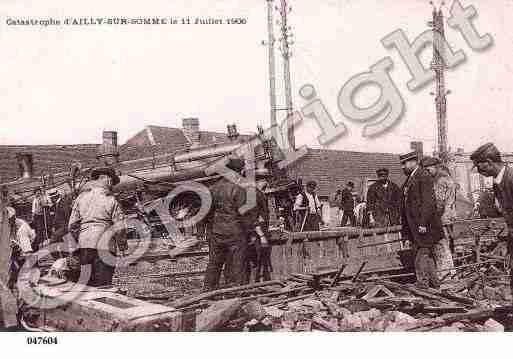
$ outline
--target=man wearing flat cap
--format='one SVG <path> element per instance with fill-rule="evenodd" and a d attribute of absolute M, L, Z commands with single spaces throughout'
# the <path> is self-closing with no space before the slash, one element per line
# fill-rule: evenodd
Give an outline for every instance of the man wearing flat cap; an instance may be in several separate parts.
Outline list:
<path fill-rule="evenodd" d="M 435 260 L 438 270 L 445 270 L 454 268 L 454 264 L 451 251 L 454 246 L 453 229 L 453 224 L 456 219 L 456 202 L 457 186 L 455 181 L 451 178 L 449 169 L 441 163 L 440 159 L 435 157 L 425 156 L 420 163 L 424 167 L 434 179 L 434 185 L 437 211 L 441 218 L 444 237 L 435 245 L 434 250 Z M 449 272 L 439 272 L 439 278 L 444 277 Z M 455 274 L 454 269 L 450 273 Z"/>
<path fill-rule="evenodd" d="M 367 194 L 367 209 L 369 216 L 369 225 L 375 227 L 386 227 L 400 224 L 400 208 L 401 192 L 399 187 L 388 178 L 389 174 L 389 170 L 386 168 L 381 168 L 376 171 L 378 180 L 369 187 Z"/>
<path fill-rule="evenodd" d="M 212 198 L 211 209 L 205 220 L 208 229 L 209 251 L 209 259 L 204 280 L 204 292 L 218 289 L 221 272 L 224 272 L 225 286 L 235 286 L 244 284 L 247 279 L 246 266 L 248 243 L 251 235 L 255 234 L 262 243 L 269 243 L 259 222 L 260 211 L 258 207 L 259 200 L 257 192 L 257 205 L 242 214 L 241 209 L 247 202 L 247 187 L 244 183 L 230 180 L 223 175 L 210 189 Z M 230 158 L 225 167 L 238 174 L 238 181 L 241 181 L 244 171 L 245 164 L 242 159 Z M 218 172 L 227 171 L 223 166 Z"/>
<path fill-rule="evenodd" d="M 503 162 L 501 153 L 493 143 L 486 143 L 478 148 L 470 157 L 473 162 L 474 166 L 481 175 L 493 178 L 493 187 L 495 195 L 499 204 L 502 209 L 503 216 L 507 225 L 508 233 L 508 251 L 510 259 L 510 268 L 513 268 L 513 241 L 512 237 L 513 225 L 513 169 Z M 510 281 L 511 290 L 513 295 L 513 276 L 511 276 Z"/>
<path fill-rule="evenodd" d="M 108 243 L 108 248 L 103 248 L 101 238 L 115 224 L 124 221 L 125 217 L 120 205 L 112 193 L 112 188 L 121 181 L 112 167 L 100 167 L 92 170 L 91 175 L 92 180 L 87 189 L 78 196 L 73 205 L 68 226 L 69 232 L 78 233 L 79 255 L 81 271 L 90 268 L 91 272 L 87 285 L 92 286 L 100 286 L 111 285 L 115 268 L 113 264 L 101 259 L 107 257 L 102 254 L 114 254 L 115 246 L 112 241 Z M 118 233 L 119 238 L 124 234 Z"/>
<path fill-rule="evenodd" d="M 435 244 L 439 242 L 442 237 L 442 227 L 440 215 L 436 212 L 436 202 L 434 188 L 433 178 L 426 170 L 419 166 L 418 156 L 417 152 L 413 152 L 400 156 L 400 160 L 404 172 L 408 177 L 402 187 L 402 235 L 411 241 L 413 250 L 415 257 L 415 270 L 417 278 L 417 285 L 421 287 L 431 287 L 438 288 L 440 284 L 436 271 L 433 251 Z"/>

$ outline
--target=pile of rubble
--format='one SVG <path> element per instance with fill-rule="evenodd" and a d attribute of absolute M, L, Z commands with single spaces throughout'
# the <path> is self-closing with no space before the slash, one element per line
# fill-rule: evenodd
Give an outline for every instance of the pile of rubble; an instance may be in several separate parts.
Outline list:
<path fill-rule="evenodd" d="M 197 311 L 195 331 L 204 331 L 380 331 L 507 331 L 511 323 L 512 299 L 509 287 L 509 276 L 490 264 L 484 263 L 445 281 L 439 290 L 419 287 L 413 284 L 401 283 L 386 279 L 361 275 L 360 279 L 355 277 L 337 278 L 337 271 L 304 275 L 297 274 L 283 281 L 273 281 L 223 289 L 177 300 L 167 304 L 185 311 Z"/>

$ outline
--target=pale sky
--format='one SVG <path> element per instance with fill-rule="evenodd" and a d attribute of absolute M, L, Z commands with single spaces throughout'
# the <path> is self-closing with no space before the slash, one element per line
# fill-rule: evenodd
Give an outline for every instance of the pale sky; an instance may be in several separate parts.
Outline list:
<path fill-rule="evenodd" d="M 131 0 L 0 0 L 0 117 L 3 125 L 0 134 L 0 144 L 58 144 L 99 143 L 102 130 L 118 130 L 121 143 L 148 125 L 180 127 L 182 117 L 199 116 L 202 129 L 225 131 L 227 123 L 237 123 L 240 132 L 255 132 L 257 124 L 269 125 L 269 105 L 267 51 L 260 41 L 267 39 L 266 18 L 266 2 L 262 0 L 135 1 Z M 407 34 L 410 41 L 427 29 L 432 10 L 428 0 L 289 0 L 293 10 L 289 19 L 296 42 L 292 46 L 292 82 L 295 108 L 300 108 L 306 102 L 298 96 L 299 87 L 307 83 L 314 85 L 320 98 L 336 121 L 344 121 L 350 133 L 330 146 L 335 149 L 400 153 L 409 150 L 409 141 L 422 140 L 427 151 L 433 149 L 435 134 L 435 112 L 431 86 L 414 94 L 405 87 L 410 75 L 396 50 L 383 48 L 381 38 L 400 28 Z M 447 87 L 452 92 L 448 97 L 449 141 L 452 148 L 462 147 L 469 151 L 486 141 L 494 141 L 504 151 L 513 151 L 511 114 L 513 109 L 513 34 L 508 24 L 513 23 L 513 0 L 460 0 L 463 6 L 474 5 L 479 13 L 473 22 L 481 36 L 489 32 L 495 43 L 489 50 L 478 53 L 470 49 L 459 32 L 446 26 L 446 37 L 454 50 L 463 50 L 468 60 L 447 74 Z M 337 96 L 344 83 L 358 73 L 366 71 L 385 56 L 390 56 L 394 63 L 391 75 L 405 102 L 406 112 L 394 130 L 378 138 L 366 139 L 361 136 L 362 124 L 346 120 L 337 107 Z M 181 17 L 246 18 L 247 25 L 73 26 L 50 27 L 6 25 L 7 18 L 90 17 Z M 317 147 L 318 128 L 308 123 L 298 130 L 297 143 Z M 277 47 L 278 105 L 284 107 L 281 55 Z M 367 88 L 358 98 L 360 105 L 372 105 L 380 93 Z M 431 58 L 431 47 L 421 55 L 427 65 Z M 445 7 L 445 15 L 449 16 L 450 0 Z"/>

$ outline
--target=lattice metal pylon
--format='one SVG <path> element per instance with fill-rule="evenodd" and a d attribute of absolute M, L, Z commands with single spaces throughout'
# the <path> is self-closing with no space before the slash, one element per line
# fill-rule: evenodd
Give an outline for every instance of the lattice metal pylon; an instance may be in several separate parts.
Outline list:
<path fill-rule="evenodd" d="M 449 159 L 448 140 L 447 102 L 447 94 L 450 92 L 445 89 L 445 72 L 446 66 L 444 53 L 446 41 L 444 30 L 444 16 L 441 8 L 437 9 L 433 5 L 433 19 L 427 24 L 433 28 L 433 58 L 431 64 L 431 68 L 435 73 L 435 103 L 437 127 L 437 153 L 443 163 L 447 163 Z"/>

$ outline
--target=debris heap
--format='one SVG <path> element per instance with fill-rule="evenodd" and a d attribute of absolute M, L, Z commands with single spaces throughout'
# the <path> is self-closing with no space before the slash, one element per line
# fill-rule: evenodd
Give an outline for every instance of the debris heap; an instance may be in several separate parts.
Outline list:
<path fill-rule="evenodd" d="M 307 275 L 296 274 L 283 281 L 272 281 L 222 289 L 176 300 L 166 304 L 196 315 L 195 331 L 326 331 L 330 332 L 349 331 L 503 331 L 511 328 L 512 298 L 509 286 L 509 276 L 492 264 L 484 262 L 480 265 L 445 280 L 440 289 L 424 288 L 406 282 L 401 278 L 390 279 L 367 275 L 343 277 L 340 270 L 326 271 Z"/>

